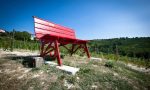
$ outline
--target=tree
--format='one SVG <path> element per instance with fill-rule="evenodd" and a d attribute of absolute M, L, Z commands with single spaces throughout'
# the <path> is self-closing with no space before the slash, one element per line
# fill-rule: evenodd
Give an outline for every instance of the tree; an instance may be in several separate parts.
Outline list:
<path fill-rule="evenodd" d="M 20 40 L 25 41 L 23 40 L 30 41 L 31 35 L 31 34 L 26 31 L 21 32 L 19 31 L 15 31 L 15 33 L 14 37 L 16 40 Z M 13 33 L 12 31 L 11 33 Z"/>

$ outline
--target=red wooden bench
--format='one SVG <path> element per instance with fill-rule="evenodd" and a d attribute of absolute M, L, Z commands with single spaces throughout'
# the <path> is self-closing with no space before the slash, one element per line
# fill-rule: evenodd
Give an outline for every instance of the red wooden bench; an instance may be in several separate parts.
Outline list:
<path fill-rule="evenodd" d="M 46 56 L 49 52 L 50 56 L 56 57 L 58 62 L 58 65 L 62 66 L 62 61 L 60 57 L 60 54 L 59 47 L 62 46 L 67 49 L 70 53 L 71 55 L 75 53 L 78 49 L 83 49 L 83 52 L 87 54 L 88 58 L 90 58 L 90 55 L 88 50 L 87 43 L 88 41 L 87 40 L 83 40 L 77 39 L 75 35 L 75 31 L 72 29 L 56 24 L 53 23 L 36 17 L 34 16 L 33 15 L 34 21 L 34 25 L 35 35 L 37 39 L 41 41 L 41 51 L 40 56 L 44 57 L 45 56 Z M 69 48 L 66 46 L 64 46 L 68 44 L 72 44 L 71 48 Z M 51 53 L 54 52 L 53 54 Z"/>

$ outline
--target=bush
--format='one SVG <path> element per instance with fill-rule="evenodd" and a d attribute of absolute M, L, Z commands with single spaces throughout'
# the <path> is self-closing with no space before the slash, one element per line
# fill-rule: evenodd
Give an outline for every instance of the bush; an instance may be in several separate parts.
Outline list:
<path fill-rule="evenodd" d="M 60 57 L 63 59 L 64 59 L 65 55 L 64 53 L 61 53 Z"/>
<path fill-rule="evenodd" d="M 106 67 L 113 68 L 114 66 L 114 62 L 112 60 L 108 60 L 105 64 Z"/>

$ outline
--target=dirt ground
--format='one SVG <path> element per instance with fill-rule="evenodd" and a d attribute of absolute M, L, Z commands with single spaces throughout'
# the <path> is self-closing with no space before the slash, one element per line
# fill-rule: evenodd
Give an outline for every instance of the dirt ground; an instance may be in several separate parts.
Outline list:
<path fill-rule="evenodd" d="M 31 90 L 33 89 L 32 84 L 36 84 L 38 82 L 34 82 L 31 84 L 27 84 L 30 83 L 32 81 L 36 81 L 37 79 L 40 80 L 39 84 L 42 84 L 47 83 L 52 80 L 55 81 L 55 76 L 48 78 L 47 77 L 48 75 L 41 70 L 40 70 L 37 72 L 32 72 L 32 68 L 27 68 L 22 65 L 21 60 L 22 62 L 21 58 L 20 58 L 16 60 L 12 60 L 12 58 L 10 61 L 10 58 L 18 56 L 20 57 L 23 56 L 31 56 L 38 55 L 38 52 L 18 51 L 11 52 L 7 51 L 8 52 L 0 51 L 0 89 L 3 90 L 14 90 L 19 89 L 21 88 L 26 90 L 29 89 L 27 90 Z M 44 87 L 43 88 L 43 89 L 47 87 L 46 86 Z M 30 86 L 25 86 L 28 85 Z"/>
<path fill-rule="evenodd" d="M 143 89 L 146 90 L 150 89 L 149 84 L 150 77 L 149 74 L 149 70 L 143 72 L 146 74 L 140 74 L 140 72 L 137 73 L 136 71 L 128 69 L 118 65 L 117 68 L 112 69 L 104 66 L 105 60 L 99 61 L 101 62 L 94 61 L 90 62 L 86 57 L 81 57 L 74 55 L 76 56 L 71 57 L 67 56 L 63 59 L 63 64 L 71 66 L 78 67 L 81 69 L 79 73 L 77 75 L 73 76 L 67 74 L 55 68 L 45 65 L 40 68 L 33 68 L 25 67 L 22 63 L 23 57 L 31 56 L 35 56 L 39 55 L 39 51 L 30 52 L 32 51 L 17 50 L 13 52 L 0 50 L 0 90 L 50 90 L 60 90 L 64 89 L 83 90 L 112 90 L 124 90 L 131 89 L 139 90 Z M 133 65 L 128 66 L 133 68 Z M 139 68 L 134 66 L 135 69 Z M 143 75 L 145 75 L 146 76 L 140 77 Z M 142 77 L 146 77 L 147 77 L 147 81 L 146 78 L 145 78 Z M 141 71 L 142 67 L 139 71 Z M 117 83 L 119 82 L 120 84 Z"/>

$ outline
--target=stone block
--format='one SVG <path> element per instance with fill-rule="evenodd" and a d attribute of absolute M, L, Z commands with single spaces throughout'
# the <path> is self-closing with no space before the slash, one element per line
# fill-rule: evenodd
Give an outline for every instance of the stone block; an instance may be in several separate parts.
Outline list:
<path fill-rule="evenodd" d="M 33 57 L 31 58 L 35 61 L 34 62 L 36 68 L 40 67 L 44 64 L 44 60 L 43 57 Z"/>

